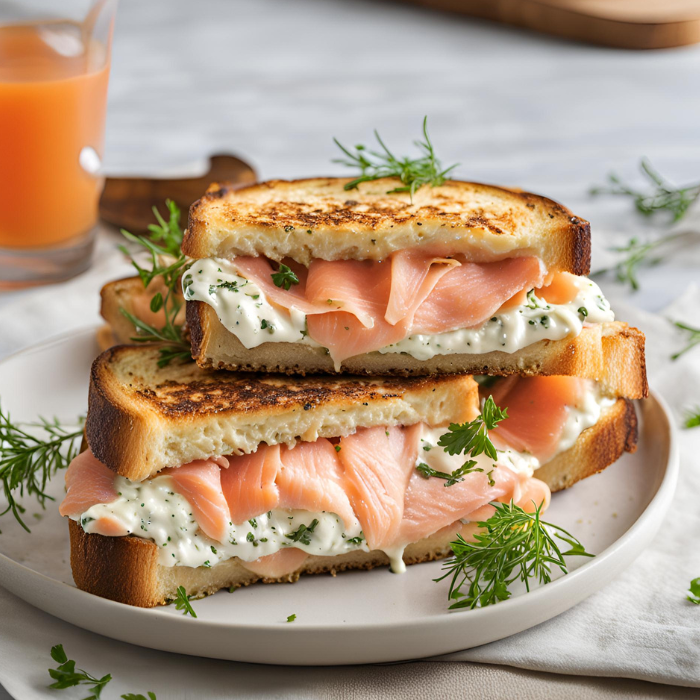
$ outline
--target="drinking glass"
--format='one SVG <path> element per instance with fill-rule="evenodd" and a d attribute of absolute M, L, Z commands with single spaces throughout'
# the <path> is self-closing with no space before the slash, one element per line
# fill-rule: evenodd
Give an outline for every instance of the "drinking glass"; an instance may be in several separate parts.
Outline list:
<path fill-rule="evenodd" d="M 99 198 L 104 183 L 101 165 L 103 147 L 112 32 L 117 0 L 0 0 L 0 288 L 6 289 L 65 280 L 83 271 L 89 266 L 95 237 Z"/>

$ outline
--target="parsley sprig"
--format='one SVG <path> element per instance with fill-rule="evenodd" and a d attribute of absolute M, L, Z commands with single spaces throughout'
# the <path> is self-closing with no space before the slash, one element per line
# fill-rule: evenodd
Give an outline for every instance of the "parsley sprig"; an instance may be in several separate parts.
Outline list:
<path fill-rule="evenodd" d="M 60 690 L 80 685 L 86 685 L 90 686 L 91 695 L 84 700 L 98 700 L 104 687 L 111 681 L 112 676 L 107 674 L 101 678 L 97 678 L 81 669 L 76 669 L 76 662 L 73 660 L 69 660 L 64 650 L 63 645 L 59 644 L 52 647 L 51 652 L 51 656 L 54 661 L 60 665 L 57 668 L 48 670 L 49 676 L 56 681 L 47 687 Z"/>
<path fill-rule="evenodd" d="M 469 454 L 472 458 L 484 453 L 493 460 L 497 459 L 496 449 L 488 436 L 488 431 L 494 429 L 498 423 L 508 417 L 507 408 L 501 410 L 490 395 L 485 401 L 481 412 L 473 421 L 460 424 L 450 424 L 448 432 L 442 435 L 438 441 L 438 445 L 444 448 L 444 451 L 451 455 L 460 454 Z"/>
<path fill-rule="evenodd" d="M 497 452 L 495 447 L 488 436 L 488 431 L 494 429 L 499 422 L 507 418 L 507 409 L 498 408 L 490 395 L 485 402 L 481 413 L 472 421 L 461 424 L 451 424 L 447 432 L 438 439 L 438 446 L 443 447 L 444 451 L 450 455 L 465 454 L 472 458 L 484 453 L 493 460 L 497 460 Z M 469 458 L 463 465 L 451 473 L 441 472 L 424 463 L 419 463 L 415 469 L 425 478 L 439 478 L 445 480 L 444 487 L 449 487 L 463 481 L 467 474 L 485 471 L 477 466 L 477 461 Z M 493 486 L 493 480 L 489 471 L 489 483 Z"/>
<path fill-rule="evenodd" d="M 420 156 L 416 158 L 394 156 L 375 129 L 374 133 L 381 150 L 369 150 L 363 145 L 356 145 L 352 151 L 344 146 L 334 137 L 334 142 L 346 156 L 332 161 L 360 171 L 361 175 L 343 186 L 345 190 L 356 189 L 359 184 L 384 178 L 398 178 L 404 185 L 390 190 L 386 194 L 409 192 L 412 199 L 417 189 L 427 184 L 433 187 L 444 184 L 446 177 L 458 164 L 443 169 L 435 154 L 433 146 L 428 134 L 426 116 L 423 121 L 423 139 L 414 142 L 421 152 Z"/>
<path fill-rule="evenodd" d="M 700 343 L 700 328 L 696 328 L 680 321 L 676 321 L 672 323 L 679 329 L 685 333 L 688 342 L 686 346 L 678 352 L 673 354 L 670 358 L 674 361 Z"/>
<path fill-rule="evenodd" d="M 194 596 L 188 596 L 186 590 L 182 585 L 177 588 L 177 594 L 174 601 L 175 603 L 176 610 L 182 610 L 184 615 L 190 615 L 194 618 L 198 618 L 189 601 Z"/>
<path fill-rule="evenodd" d="M 48 481 L 57 471 L 66 467 L 78 452 L 83 432 L 82 421 L 78 421 L 79 427 L 73 429 L 62 426 L 56 418 L 49 420 L 39 417 L 38 423 L 24 424 L 13 422 L 9 412 L 4 412 L 0 406 L 0 477 L 4 494 L 8 504 L 4 511 L 0 512 L 0 517 L 10 511 L 27 532 L 31 531 L 22 518 L 25 508 L 15 499 L 26 495 L 34 495 L 43 509 L 46 499 L 55 500 L 45 492 Z M 23 427 L 40 427 L 46 434 L 42 437 L 34 436 Z"/>
<path fill-rule="evenodd" d="M 687 599 L 692 603 L 696 605 L 700 605 L 700 578 L 696 578 L 690 582 L 689 595 L 687 595 Z"/>
<path fill-rule="evenodd" d="M 153 211 L 159 223 L 148 226 L 152 237 L 136 236 L 122 228 L 121 233 L 131 242 L 140 245 L 150 253 L 149 267 L 141 267 L 124 245 L 119 248 L 130 259 L 146 289 L 157 278 L 161 278 L 166 289 L 165 297 L 160 291 L 155 293 L 150 302 L 151 311 L 155 313 L 163 310 L 165 323 L 161 329 L 148 324 L 123 308 L 119 310 L 137 328 L 137 335 L 130 339 L 138 343 L 157 343 L 162 345 L 158 365 L 162 367 L 168 365 L 172 360 L 191 361 L 190 345 L 183 335 L 183 325 L 178 323 L 176 319 L 183 303 L 178 293 L 179 279 L 190 263 L 180 250 L 183 234 L 180 224 L 180 210 L 173 201 L 167 200 L 169 218 L 167 223 L 154 206 Z M 161 241 L 161 245 L 153 241 Z"/>
<path fill-rule="evenodd" d="M 76 669 L 76 662 L 67 658 L 62 644 L 53 646 L 50 653 L 52 658 L 59 666 L 54 669 L 48 669 L 48 673 L 55 682 L 47 687 L 54 689 L 61 690 L 81 685 L 89 685 L 91 693 L 85 700 L 99 700 L 102 690 L 112 679 L 111 675 L 107 674 L 101 678 L 97 678 L 81 669 Z M 124 700 L 157 700 L 155 693 L 148 691 L 147 697 L 142 694 L 128 693 L 119 696 Z"/>
<path fill-rule="evenodd" d="M 299 280 L 296 274 L 287 266 L 281 263 L 277 272 L 270 274 L 275 285 L 286 290 L 289 290 L 293 284 L 299 284 Z"/>
<path fill-rule="evenodd" d="M 671 215 L 672 221 L 676 222 L 683 218 L 692 204 L 700 195 L 700 182 L 682 187 L 677 187 L 670 183 L 653 167 L 648 159 L 643 158 L 640 163 L 640 170 L 652 187 L 651 191 L 644 191 L 638 190 L 628 185 L 615 173 L 611 173 L 608 177 L 608 185 L 595 187 L 590 190 L 591 194 L 596 195 L 604 194 L 631 197 L 637 210 L 643 215 L 648 217 L 662 211 L 667 212 Z"/>
<path fill-rule="evenodd" d="M 450 543 L 455 556 L 444 564 L 445 573 L 436 582 L 452 576 L 448 596 L 448 600 L 454 600 L 449 609 L 483 607 L 508 599 L 511 595 L 510 586 L 517 580 L 522 581 L 529 592 L 532 581 L 547 585 L 551 580 L 551 566 L 558 567 L 564 574 L 568 573 L 564 557 L 573 556 L 591 556 L 578 539 L 559 526 L 541 520 L 542 503 L 537 507 L 534 513 L 529 513 L 511 501 L 510 503 L 492 503 L 496 511 L 488 520 L 476 523 L 482 530 L 474 536 L 474 542 L 468 542 L 458 534 L 457 541 Z M 562 552 L 555 538 L 569 544 L 569 549 Z"/>

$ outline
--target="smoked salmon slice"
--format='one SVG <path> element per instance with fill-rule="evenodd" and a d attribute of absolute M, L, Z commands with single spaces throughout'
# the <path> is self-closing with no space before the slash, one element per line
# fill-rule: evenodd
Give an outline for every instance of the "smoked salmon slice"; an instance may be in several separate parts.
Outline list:
<path fill-rule="evenodd" d="M 454 267 L 441 277 L 429 296 L 418 308 L 414 317 L 411 333 L 436 334 L 456 329 L 478 327 L 497 312 L 501 306 L 519 292 L 537 287 L 544 279 L 544 268 L 536 257 L 518 257 L 492 263 L 470 263 L 465 261 L 458 267 Z"/>
<path fill-rule="evenodd" d="M 302 550 L 294 547 L 287 547 L 279 550 L 273 554 L 265 556 L 251 562 L 240 561 L 245 568 L 254 573 L 265 578 L 278 578 L 289 575 L 299 569 L 309 555 Z"/>
<path fill-rule="evenodd" d="M 390 261 L 313 260 L 308 269 L 291 261 L 285 261 L 300 280 L 288 290 L 276 286 L 272 279 L 275 269 L 267 258 L 240 257 L 232 261 L 240 274 L 256 283 L 271 302 L 287 309 L 294 306 L 306 314 L 309 336 L 328 350 L 338 369 L 343 360 L 397 343 L 412 334 L 423 333 L 431 334 L 479 326 L 506 304 L 513 305 L 522 301 L 526 292 L 542 284 L 545 276 L 541 262 L 535 257 L 512 258 L 492 263 L 470 263 L 462 256 L 446 258 L 416 248 L 393 253 Z M 551 295 L 568 295 L 571 280 L 555 278 L 548 288 Z"/>
<path fill-rule="evenodd" d="M 482 397 L 492 395 L 495 403 L 502 408 L 507 407 L 508 415 L 490 434 L 497 447 L 503 448 L 508 447 L 521 452 L 529 452 L 542 462 L 546 462 L 555 452 L 568 416 L 568 407 L 577 405 L 582 399 L 586 386 L 586 381 L 576 377 L 558 376 L 548 376 L 526 377 L 512 376 L 499 381 L 491 387 L 481 390 Z"/>
<path fill-rule="evenodd" d="M 553 273 L 551 280 L 546 285 L 536 289 L 536 295 L 551 304 L 567 304 L 574 300 L 579 293 L 579 289 L 576 283 L 576 276 L 566 272 Z"/>
<path fill-rule="evenodd" d="M 340 516 L 348 529 L 356 523 L 356 518 L 344 487 L 342 469 L 335 446 L 327 439 L 320 439 L 315 442 L 301 442 L 292 448 L 282 447 L 280 451 L 281 467 L 277 476 L 277 486 L 279 490 L 279 508 L 297 509 L 315 512 L 324 511 Z"/>
<path fill-rule="evenodd" d="M 404 514 L 404 499 L 408 483 L 415 466 L 418 450 L 419 433 L 421 428 L 419 424 L 409 428 L 392 427 L 387 429 L 380 427 L 363 429 L 352 435 L 341 439 L 339 457 L 345 469 L 345 487 L 370 549 L 385 548 L 395 542 Z"/>
<path fill-rule="evenodd" d="M 159 475 L 168 475 L 172 478 L 174 490 L 185 498 L 193 509 L 193 514 L 200 528 L 211 538 L 218 541 L 224 541 L 231 521 L 229 508 L 222 490 L 220 466 L 228 468 L 228 461 L 223 457 L 204 460 L 198 460 L 177 468 L 170 468 L 162 470 Z"/>
<path fill-rule="evenodd" d="M 71 462 L 65 474 L 65 480 L 67 493 L 59 508 L 61 516 L 75 516 L 83 513 L 96 504 L 110 504 L 119 497 L 114 485 L 115 473 L 95 458 L 90 450 L 86 450 L 75 457 Z"/>
<path fill-rule="evenodd" d="M 276 483 L 276 479 L 281 466 L 279 445 L 269 446 L 261 444 L 256 452 L 248 455 L 228 456 L 229 468 L 221 471 L 221 484 L 224 496 L 229 508 L 231 519 L 234 524 L 241 524 L 277 507 L 279 503 L 279 493 Z"/>
<path fill-rule="evenodd" d="M 461 264 L 458 260 L 438 257 L 428 254 L 417 249 L 409 249 L 395 252 L 391 257 L 391 291 L 386 309 L 385 318 L 388 323 L 394 325 L 407 318 L 412 319 L 417 309 L 428 297 L 441 278 L 452 268 Z"/>

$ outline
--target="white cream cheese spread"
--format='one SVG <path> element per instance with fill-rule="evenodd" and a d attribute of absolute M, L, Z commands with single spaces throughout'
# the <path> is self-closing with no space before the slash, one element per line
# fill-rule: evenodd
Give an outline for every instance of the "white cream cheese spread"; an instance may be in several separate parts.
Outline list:
<path fill-rule="evenodd" d="M 211 539 L 199 528 L 188 501 L 172 489 L 172 479 L 168 476 L 161 476 L 139 483 L 120 477 L 115 478 L 115 487 L 120 496 L 111 504 L 96 504 L 76 518 L 87 533 L 95 532 L 93 524 L 102 517 L 108 516 L 117 520 L 128 534 L 151 540 L 159 547 L 159 564 L 167 566 L 209 567 L 235 556 L 247 563 L 287 547 L 294 547 L 318 556 L 333 556 L 356 550 L 369 551 L 358 521 L 348 530 L 339 516 L 331 513 L 276 509 L 260 515 L 241 524 L 230 523 L 226 537 L 222 542 Z"/>
<path fill-rule="evenodd" d="M 380 349 L 379 353 L 405 353 L 420 361 L 428 360 L 437 355 L 463 354 L 479 354 L 495 351 L 512 353 L 541 340 L 557 340 L 578 335 L 585 325 L 614 321 L 614 314 L 597 284 L 584 277 L 579 277 L 574 280 L 579 291 L 575 299 L 565 304 L 549 304 L 530 291 L 526 303 L 496 314 L 478 328 L 461 329 L 435 334 L 414 334 L 399 342 Z M 223 325 L 249 349 L 266 342 L 298 342 L 317 347 L 321 346 L 308 336 L 305 314 L 293 306 L 288 310 L 269 302 L 259 287 L 237 273 L 231 261 L 218 258 L 196 260 L 183 279 L 184 299 L 202 301 L 212 307 Z"/>

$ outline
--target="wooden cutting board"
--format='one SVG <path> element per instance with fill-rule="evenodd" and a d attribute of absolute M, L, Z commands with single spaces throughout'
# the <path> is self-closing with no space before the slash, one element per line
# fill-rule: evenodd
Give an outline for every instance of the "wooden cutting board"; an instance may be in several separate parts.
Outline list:
<path fill-rule="evenodd" d="M 682 46 L 700 42 L 700 0 L 407 0 L 412 3 L 441 10 L 445 10 L 526 28 L 531 30 L 596 44 L 627 49 L 658 49 Z"/>
<path fill-rule="evenodd" d="M 189 206 L 204 194 L 208 186 L 213 182 L 241 185 L 251 184 L 256 181 L 256 173 L 249 164 L 232 155 L 215 155 L 210 158 L 208 171 L 201 176 L 190 178 L 146 178 L 142 177 L 124 178 L 106 178 L 105 186 L 100 200 L 99 208 L 101 220 L 134 233 L 144 233 L 150 224 L 155 222 L 152 209 L 155 205 L 167 221 L 166 198 L 175 201 L 182 213 L 181 224 L 186 225 Z"/>

